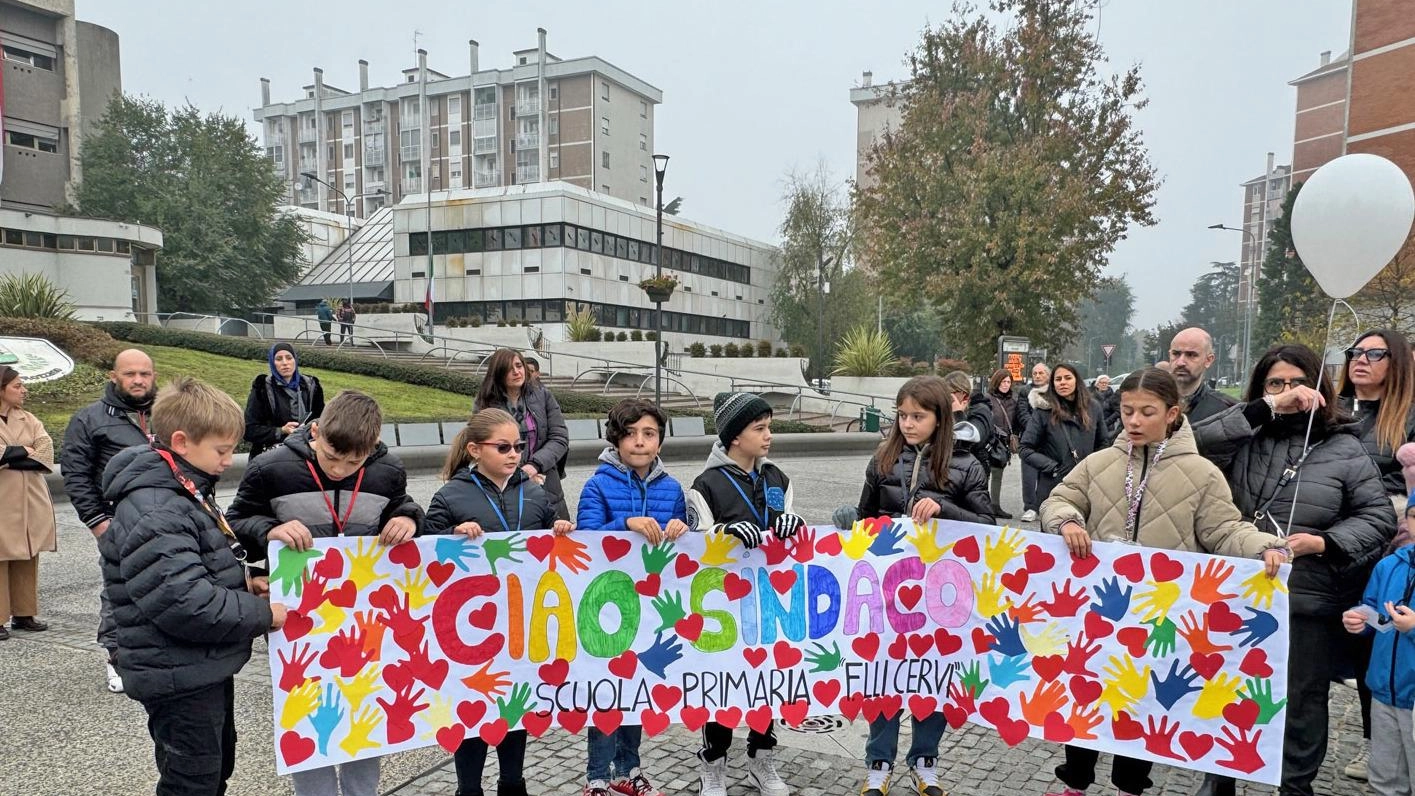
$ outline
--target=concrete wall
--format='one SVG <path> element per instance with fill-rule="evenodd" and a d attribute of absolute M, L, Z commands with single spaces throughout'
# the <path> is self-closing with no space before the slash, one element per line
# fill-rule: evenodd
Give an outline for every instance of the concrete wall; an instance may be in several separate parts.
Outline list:
<path fill-rule="evenodd" d="M 84 136 L 88 135 L 103 115 L 109 103 L 114 96 L 121 94 L 120 44 L 118 34 L 112 30 L 90 23 L 78 21 L 76 25 L 79 57 L 78 65 L 80 130 L 73 137 L 73 145 L 79 147 Z"/>

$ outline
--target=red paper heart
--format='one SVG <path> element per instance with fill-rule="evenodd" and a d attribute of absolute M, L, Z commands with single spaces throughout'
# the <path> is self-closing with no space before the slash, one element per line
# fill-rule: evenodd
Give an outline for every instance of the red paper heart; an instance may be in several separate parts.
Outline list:
<path fill-rule="evenodd" d="M 564 659 L 558 658 L 540 666 L 537 673 L 543 682 L 552 685 L 561 685 L 565 682 L 568 675 L 569 663 Z"/>
<path fill-rule="evenodd" d="M 310 758 L 316 750 L 316 744 L 314 740 L 304 737 L 293 731 L 288 731 L 282 734 L 279 744 L 282 758 L 287 766 L 300 763 Z"/>
<path fill-rule="evenodd" d="M 596 728 L 603 734 L 608 735 L 612 733 L 622 724 L 623 718 L 623 712 L 620 710 L 612 710 L 596 711 L 592 716 L 592 722 Z"/>
<path fill-rule="evenodd" d="M 794 702 L 782 704 L 779 709 L 782 719 L 789 725 L 793 727 L 798 727 L 803 723 L 807 716 L 810 703 L 806 700 L 799 700 Z"/>
<path fill-rule="evenodd" d="M 969 713 L 962 708 L 951 704 L 944 704 L 942 711 L 949 726 L 955 730 L 961 728 L 967 721 Z"/>
<path fill-rule="evenodd" d="M 313 569 L 315 575 L 323 578 L 328 581 L 332 581 L 342 578 L 344 570 L 344 562 L 341 552 L 334 547 L 325 552 L 324 556 L 316 563 Z M 392 552 L 389 557 L 392 558 Z"/>
<path fill-rule="evenodd" d="M 1212 735 L 1196 733 L 1186 730 L 1179 733 L 1179 743 L 1191 761 L 1197 761 L 1207 756 L 1216 741 Z"/>
<path fill-rule="evenodd" d="M 898 635 L 887 649 L 888 656 L 896 660 L 902 660 L 908 656 L 908 648 L 907 637 L 903 635 Z"/>
<path fill-rule="evenodd" d="M 544 562 L 551 552 L 554 545 L 554 539 L 552 535 L 548 534 L 533 536 L 527 540 L 527 550 L 538 560 Z"/>
<path fill-rule="evenodd" d="M 1157 552 L 1151 556 L 1150 568 L 1153 578 L 1158 582 L 1171 582 L 1182 576 L 1184 572 L 1184 565 L 1162 552 Z"/>
<path fill-rule="evenodd" d="M 800 663 L 803 657 L 801 650 L 785 640 L 778 640 L 773 647 L 773 654 L 777 669 L 788 669 Z"/>
<path fill-rule="evenodd" d="M 1138 659 L 1144 656 L 1149 633 L 1145 628 L 1127 627 L 1119 630 L 1116 634 L 1116 640 L 1129 651 L 1131 656 Z"/>
<path fill-rule="evenodd" d="M 521 720 L 521 727 L 532 737 L 539 738 L 547 731 L 552 722 L 552 717 L 549 711 L 542 711 L 540 712 L 529 712 L 524 715 Z"/>
<path fill-rule="evenodd" d="M 997 697 L 982 703 L 979 707 L 979 713 L 984 720 L 996 727 L 1010 718 L 1011 705 L 1005 697 Z"/>
<path fill-rule="evenodd" d="M 1074 577 L 1083 578 L 1090 575 L 1098 566 L 1100 561 L 1099 557 L 1093 554 L 1083 558 L 1078 557 L 1074 555 L 1071 556 L 1071 572 Z"/>
<path fill-rule="evenodd" d="M 743 650 L 744 659 L 754 668 L 761 666 L 767 659 L 769 654 L 767 649 L 763 647 L 748 647 Z"/>
<path fill-rule="evenodd" d="M 817 540 L 816 545 L 816 551 L 821 554 L 828 555 L 838 555 L 842 550 L 841 540 L 838 533 L 833 533 Z"/>
<path fill-rule="evenodd" d="M 1046 716 L 1043 726 L 1043 735 L 1046 740 L 1057 743 L 1066 743 L 1074 739 L 1075 731 L 1066 721 L 1060 712 L 1053 711 Z"/>
<path fill-rule="evenodd" d="M 736 601 L 746 596 L 752 589 L 751 583 L 748 579 L 741 577 L 735 573 L 728 573 L 724 576 L 723 587 L 729 601 Z"/>
<path fill-rule="evenodd" d="M 683 691 L 679 687 L 664 685 L 655 685 L 651 690 L 651 698 L 660 711 L 666 712 L 672 707 L 677 705 L 683 699 Z"/>
<path fill-rule="evenodd" d="M 670 718 L 667 714 L 657 712 L 650 710 L 643 710 L 640 715 L 640 724 L 644 733 L 651 737 L 656 735 L 667 729 L 670 723 Z"/>
<path fill-rule="evenodd" d="M 998 735 L 1008 747 L 1016 746 L 1028 737 L 1030 733 L 1030 726 L 1025 720 L 1008 720 L 997 726 Z"/>
<path fill-rule="evenodd" d="M 971 639 L 973 643 L 975 654 L 981 655 L 990 651 L 992 644 L 996 641 L 995 637 L 988 633 L 981 627 L 974 627 L 971 634 Z"/>
<path fill-rule="evenodd" d="M 952 552 L 954 556 L 970 563 L 977 563 L 980 558 L 980 552 L 978 542 L 976 536 L 965 536 L 957 541 L 952 548 Z"/>
<path fill-rule="evenodd" d="M 1054 681 L 1061 674 L 1065 664 L 1065 657 L 1058 655 L 1045 656 L 1033 657 L 1032 666 L 1043 682 Z"/>
<path fill-rule="evenodd" d="M 1070 690 L 1077 706 L 1085 706 L 1093 703 L 1098 700 L 1103 690 L 1102 686 L 1099 682 L 1080 676 L 1074 676 L 1069 679 Z"/>
<path fill-rule="evenodd" d="M 1239 729 L 1246 730 L 1251 730 L 1260 715 L 1260 708 L 1254 700 L 1248 699 L 1243 699 L 1225 706 L 1222 712 L 1224 719 Z"/>
<path fill-rule="evenodd" d="M 1141 738 L 1145 732 L 1142 724 L 1134 719 L 1126 711 L 1120 711 L 1112 721 L 1112 734 L 1116 740 L 1135 740 Z"/>
<path fill-rule="evenodd" d="M 823 706 L 829 706 L 833 704 L 839 695 L 841 688 L 841 683 L 836 680 L 821 680 L 812 685 L 812 693 L 815 698 L 817 703 Z"/>
<path fill-rule="evenodd" d="M 457 715 L 465 727 L 476 727 L 485 716 L 487 709 L 487 702 L 470 702 L 465 700 L 458 703 L 456 710 Z"/>
<path fill-rule="evenodd" d="M 1141 553 L 1131 553 L 1114 560 L 1113 570 L 1133 583 L 1137 583 L 1144 579 L 1144 562 Z"/>
<path fill-rule="evenodd" d="M 748 727 L 759 733 L 764 734 L 771 728 L 773 721 L 773 712 L 769 705 L 763 704 L 746 712 L 745 717 Z"/>
<path fill-rule="evenodd" d="M 585 726 L 588 716 L 585 711 L 576 710 L 574 711 L 562 711 L 557 714 L 557 723 L 568 732 L 572 734 L 576 734 Z"/>
<path fill-rule="evenodd" d="M 608 667 L 609 671 L 621 679 L 627 679 L 631 678 L 637 669 L 638 661 L 637 654 L 631 650 L 627 650 L 609 661 Z"/>
<path fill-rule="evenodd" d="M 314 625 L 313 621 L 298 610 L 291 609 L 287 611 L 285 624 L 281 627 L 287 641 L 295 641 L 305 636 L 312 630 Z"/>
<path fill-rule="evenodd" d="M 1096 611 L 1092 610 L 1085 613 L 1084 628 L 1086 634 L 1093 642 L 1107 637 L 1114 631 L 1114 626 Z"/>
<path fill-rule="evenodd" d="M 1205 655 L 1194 653 L 1189 658 L 1190 666 L 1202 677 L 1206 680 L 1213 679 L 1223 665 L 1224 659 L 1220 653 L 1213 653 Z"/>
<path fill-rule="evenodd" d="M 632 548 L 632 542 L 615 537 L 605 537 L 602 541 L 602 548 L 608 561 L 612 562 L 621 558 L 629 552 Z"/>
<path fill-rule="evenodd" d="M 963 638 L 951 632 L 945 628 L 940 628 L 934 631 L 935 646 L 941 656 L 947 656 L 959 651 L 962 647 L 963 643 Z"/>
<path fill-rule="evenodd" d="M 875 633 L 869 633 L 869 634 L 857 637 L 851 643 L 851 647 L 857 656 L 864 660 L 874 660 L 879 648 L 879 636 Z"/>
<path fill-rule="evenodd" d="M 490 746 L 497 746 L 505 737 L 509 729 L 506 720 L 502 718 L 498 718 L 482 725 L 479 730 L 479 737 Z"/>
<path fill-rule="evenodd" d="M 675 622 L 675 631 L 678 635 L 691 642 L 696 642 L 702 633 L 704 620 L 702 615 L 693 612 L 686 617 Z"/>
<path fill-rule="evenodd" d="M 1273 670 L 1268 660 L 1266 650 L 1255 648 L 1247 652 L 1240 665 L 1240 671 L 1251 677 L 1265 678 L 1272 676 Z"/>
<path fill-rule="evenodd" d="M 675 560 L 675 573 L 679 579 L 686 578 L 696 572 L 700 565 L 686 553 L 680 553 Z"/>
<path fill-rule="evenodd" d="M 841 715 L 845 720 L 853 722 L 860 714 L 864 707 L 865 699 L 860 693 L 856 693 L 840 698 L 837 706 Z"/>
<path fill-rule="evenodd" d="M 708 721 L 710 714 L 708 710 L 704 707 L 685 707 L 680 711 L 679 720 L 689 732 L 696 732 Z"/>
<path fill-rule="evenodd" d="M 440 658 L 415 673 L 416 678 L 434 690 L 440 690 L 448 675 L 450 666 L 448 660 L 444 658 Z"/>
<path fill-rule="evenodd" d="M 895 694 L 879 697 L 877 701 L 881 718 L 890 719 L 897 715 L 903 708 L 903 699 L 901 695 Z"/>
<path fill-rule="evenodd" d="M 438 729 L 435 735 L 437 743 L 449 753 L 455 753 L 465 738 L 466 729 L 462 724 L 455 724 Z"/>
<path fill-rule="evenodd" d="M 1219 601 L 1212 604 L 1207 613 L 1211 630 L 1215 632 L 1228 633 L 1234 633 L 1242 627 L 1242 618 L 1228 606 L 1226 602 Z"/>
<path fill-rule="evenodd" d="M 717 710 L 714 716 L 714 720 L 725 727 L 730 728 L 735 728 L 741 723 L 743 712 L 741 708 L 735 707 L 730 707 Z"/>
<path fill-rule="evenodd" d="M 922 586 L 915 584 L 901 587 L 898 591 L 898 600 L 905 608 L 912 609 L 916 606 L 922 597 L 923 593 Z"/>
<path fill-rule="evenodd" d="M 657 597 L 661 589 L 661 576 L 657 573 L 650 573 L 641 581 L 635 582 L 635 591 L 642 596 L 650 598 Z"/>
<path fill-rule="evenodd" d="M 352 580 L 346 580 L 337 587 L 326 591 L 325 597 L 331 605 L 347 609 L 352 608 L 357 600 L 358 588 Z"/>
<path fill-rule="evenodd" d="M 861 715 L 869 722 L 873 723 L 877 721 L 881 718 L 882 704 L 879 697 L 868 697 L 863 700 Z"/>
<path fill-rule="evenodd" d="M 394 546 L 389 552 L 388 557 L 391 562 L 402 566 L 407 569 L 415 569 L 421 564 L 421 556 L 418 543 L 411 540 Z"/>
<path fill-rule="evenodd" d="M 1055 564 L 1055 556 L 1044 550 L 1038 545 L 1030 545 L 1024 555 L 1024 564 L 1027 570 L 1033 573 L 1048 572 Z"/>
<path fill-rule="evenodd" d="M 410 667 L 400 663 L 396 663 L 385 667 L 382 671 L 382 678 L 387 686 L 396 692 L 405 691 L 412 685 L 413 679 Z M 468 722 L 469 727 L 473 722 Z"/>
<path fill-rule="evenodd" d="M 908 645 L 910 650 L 916 658 L 922 657 L 933 645 L 933 636 L 928 634 L 913 634 L 908 637 Z"/>
<path fill-rule="evenodd" d="M 482 629 L 489 630 L 493 628 L 497 620 L 498 607 L 495 603 L 489 602 L 482 607 L 469 612 L 469 623 L 475 627 Z"/>
<path fill-rule="evenodd" d="M 1021 595 L 1025 592 L 1030 576 L 1029 571 L 1023 567 L 1013 572 L 1003 574 L 1000 580 L 1004 587 L 1015 594 Z"/>
<path fill-rule="evenodd" d="M 917 694 L 910 696 L 908 702 L 909 710 L 914 719 L 921 721 L 925 719 L 936 712 L 938 707 L 937 699 L 935 697 Z"/>
<path fill-rule="evenodd" d="M 797 572 L 793 569 L 772 571 L 769 575 L 769 580 L 774 590 L 780 594 L 785 594 L 793 587 L 797 580 Z"/>
<path fill-rule="evenodd" d="M 429 563 L 426 569 L 429 580 L 434 584 L 440 587 L 444 585 L 451 577 L 455 571 L 455 565 L 450 562 L 433 561 Z"/>

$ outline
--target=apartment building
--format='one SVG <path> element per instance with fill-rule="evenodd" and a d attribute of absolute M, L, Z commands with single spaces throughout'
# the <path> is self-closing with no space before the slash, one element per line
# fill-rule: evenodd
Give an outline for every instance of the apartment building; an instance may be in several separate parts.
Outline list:
<path fill-rule="evenodd" d="M 270 81 L 261 79 L 261 106 L 255 110 L 268 157 L 291 188 L 292 205 L 344 214 L 346 196 L 352 199 L 353 214 L 363 218 L 408 196 L 425 192 L 512 186 L 557 180 L 647 206 L 653 201 L 654 112 L 662 97 L 661 90 L 596 56 L 563 60 L 546 51 L 546 31 L 539 28 L 537 48 L 514 51 L 512 66 L 502 69 L 481 69 L 478 41 L 468 41 L 468 74 L 456 77 L 428 68 L 426 51 L 420 50 L 417 65 L 403 70 L 399 84 L 370 88 L 368 62 L 359 60 L 358 91 L 346 91 L 325 82 L 323 69 L 315 68 L 313 81 L 292 101 L 272 103 Z M 306 172 L 319 175 L 338 191 L 299 177 Z"/>
<path fill-rule="evenodd" d="M 1296 103 L 1292 163 L 1292 178 L 1296 183 L 1305 182 L 1318 167 L 1344 154 L 1349 58 L 1345 53 L 1333 60 L 1329 50 L 1320 54 L 1319 67 L 1288 83 L 1296 89 Z"/>
<path fill-rule="evenodd" d="M 898 127 L 902 120 L 902 107 L 890 97 L 897 88 L 896 84 L 874 85 L 872 72 L 864 71 L 862 77 L 861 85 L 850 89 L 850 102 L 857 107 L 857 142 L 856 183 L 862 188 L 873 187 L 875 180 L 868 169 L 868 157 L 875 144 L 887 130 Z"/>
<path fill-rule="evenodd" d="M 1238 301 L 1240 312 L 1246 312 L 1249 303 L 1258 300 L 1254 287 L 1261 278 L 1261 266 L 1267 250 L 1268 238 L 1274 224 L 1281 215 L 1282 205 L 1292 185 L 1293 165 L 1275 165 L 1275 153 L 1268 152 L 1265 172 L 1242 183 L 1244 198 L 1242 217 L 1242 228 L 1245 233 L 1242 238 L 1240 257 L 1240 279 L 1238 289 Z"/>

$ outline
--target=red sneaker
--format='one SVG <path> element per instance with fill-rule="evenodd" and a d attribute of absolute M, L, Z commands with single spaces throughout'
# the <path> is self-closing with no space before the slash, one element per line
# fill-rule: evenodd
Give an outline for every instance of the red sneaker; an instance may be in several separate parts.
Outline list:
<path fill-rule="evenodd" d="M 634 768 L 627 778 L 620 778 L 610 782 L 609 789 L 614 793 L 625 796 L 665 796 L 662 792 L 655 788 L 639 768 Z"/>

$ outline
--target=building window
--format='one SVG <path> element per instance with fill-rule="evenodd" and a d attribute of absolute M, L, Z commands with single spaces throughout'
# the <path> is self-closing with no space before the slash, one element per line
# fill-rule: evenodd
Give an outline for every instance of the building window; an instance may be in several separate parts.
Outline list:
<path fill-rule="evenodd" d="M 346 110 L 341 113 L 341 127 L 351 131 L 354 125 L 353 110 Z"/>
<path fill-rule="evenodd" d="M 606 169 L 610 169 L 610 153 L 606 151 L 602 153 L 602 167 Z"/>
<path fill-rule="evenodd" d="M 431 146 L 433 151 L 437 151 L 439 149 L 440 141 L 440 133 L 437 131 L 433 131 L 431 135 Z"/>
<path fill-rule="evenodd" d="M 454 95 L 447 98 L 449 118 L 454 117 L 460 117 L 461 111 L 460 104 L 460 96 Z"/>
<path fill-rule="evenodd" d="M 449 147 L 455 149 L 461 146 L 461 130 L 451 130 L 448 137 Z"/>
<path fill-rule="evenodd" d="M 648 197 L 641 196 L 639 201 L 643 206 L 648 206 L 649 202 Z"/>
<path fill-rule="evenodd" d="M 610 99 L 609 90 L 609 82 L 605 81 L 601 81 L 601 96 L 602 100 L 607 101 Z"/>
<path fill-rule="evenodd" d="M 548 155 L 549 168 L 555 169 L 559 167 L 559 151 L 551 151 Z"/>
<path fill-rule="evenodd" d="M 354 147 L 353 143 L 345 143 L 343 146 L 343 158 L 345 161 L 354 159 Z"/>
<path fill-rule="evenodd" d="M 6 143 L 11 146 L 51 153 L 57 153 L 57 139 L 23 133 L 11 130 L 6 132 Z"/>
<path fill-rule="evenodd" d="M 601 117 L 601 127 L 600 127 L 602 135 L 608 135 L 610 131 L 609 122 L 608 117 Z"/>
<path fill-rule="evenodd" d="M 601 192 L 606 194 L 610 193 L 610 187 L 606 184 L 601 184 Z"/>
<path fill-rule="evenodd" d="M 641 118 L 647 118 L 648 104 L 646 101 L 641 101 Z"/>
<path fill-rule="evenodd" d="M 49 71 L 54 71 L 54 57 L 37 53 L 18 47 L 6 44 L 3 48 L 3 60 L 22 63 L 41 69 Z"/>
<path fill-rule="evenodd" d="M 647 135 L 641 132 L 640 137 L 640 147 L 641 151 L 647 151 Z"/>
<path fill-rule="evenodd" d="M 553 101 L 558 101 L 558 86 L 549 86 L 549 99 Z"/>
<path fill-rule="evenodd" d="M 557 115 L 556 117 L 550 118 L 548 124 L 549 135 L 558 136 L 559 132 L 559 119 Z"/>
<path fill-rule="evenodd" d="M 648 166 L 641 166 L 641 182 L 648 182 Z"/>

